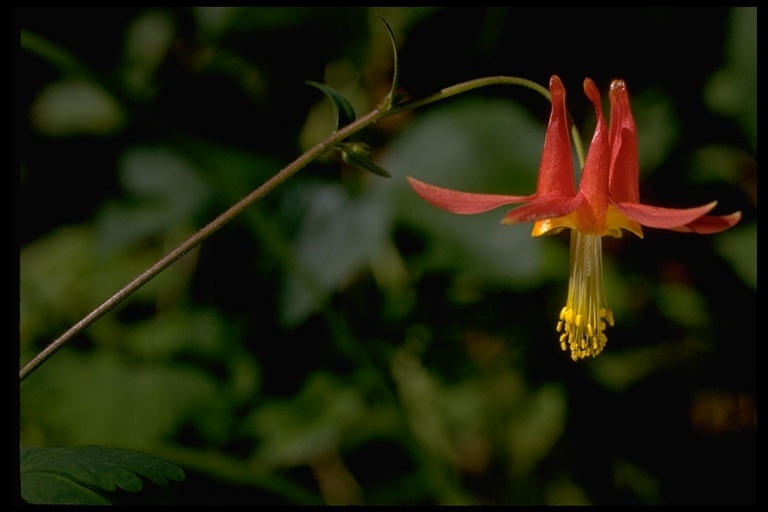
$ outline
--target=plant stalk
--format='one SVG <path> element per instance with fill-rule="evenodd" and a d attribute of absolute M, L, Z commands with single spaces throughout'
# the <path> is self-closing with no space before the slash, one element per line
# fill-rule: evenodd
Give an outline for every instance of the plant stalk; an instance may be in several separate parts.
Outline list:
<path fill-rule="evenodd" d="M 495 85 L 520 85 L 535 90 L 548 99 L 550 95 L 547 89 L 536 83 L 523 78 L 503 76 L 495 76 L 471 80 L 445 88 L 434 94 L 421 100 L 406 101 L 387 109 L 387 102 L 382 103 L 367 114 L 344 126 L 313 146 L 248 195 L 224 212 L 134 279 L 90 313 L 71 327 L 23 366 L 19 373 L 19 378 L 21 382 L 69 341 L 96 321 L 168 267 L 206 239 L 253 204 L 265 196 L 283 182 L 338 143 L 382 118 L 437 102 L 477 88 Z M 581 143 L 576 143 L 577 151 L 581 148 Z"/>

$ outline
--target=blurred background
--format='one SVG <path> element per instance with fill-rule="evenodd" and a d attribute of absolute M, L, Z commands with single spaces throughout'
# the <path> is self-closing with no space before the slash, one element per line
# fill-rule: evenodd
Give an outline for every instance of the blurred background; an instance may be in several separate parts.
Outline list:
<path fill-rule="evenodd" d="M 19 386 L 19 433 L 21 446 L 101 445 L 140 450 L 169 460 L 187 471 L 187 481 L 122 498 L 158 504 L 624 504 L 756 504 L 756 8 L 269 8 L 135 8 L 27 8 L 13 10 L 21 42 L 14 54 L 14 241 L 20 250 L 19 366 L 137 275 L 335 128 L 333 105 L 308 79 L 341 91 L 361 116 L 383 99 L 392 78 L 392 48 L 380 15 L 392 26 L 399 48 L 401 87 L 414 100 L 465 80 L 492 75 L 517 75 L 546 85 L 554 73 L 567 85 L 569 110 L 587 143 L 595 126 L 594 113 L 580 86 L 585 76 L 593 79 L 606 97 L 611 78 L 626 80 L 639 132 L 642 201 L 656 206 L 687 207 L 718 200 L 717 215 L 742 210 L 743 221 L 725 233 L 703 236 L 646 229 L 643 238 L 604 239 L 606 289 L 616 320 L 600 357 L 576 363 L 560 350 L 555 325 L 568 288 L 568 235 L 530 238 L 530 225 L 500 226 L 503 209 L 476 216 L 456 216 L 425 204 L 407 187 L 405 176 L 461 190 L 523 195 L 534 192 L 549 103 L 537 93 L 518 87 L 489 87 L 384 120 L 359 134 L 393 178 L 387 179 L 349 167 L 330 152 L 291 178 L 64 347 Z"/>

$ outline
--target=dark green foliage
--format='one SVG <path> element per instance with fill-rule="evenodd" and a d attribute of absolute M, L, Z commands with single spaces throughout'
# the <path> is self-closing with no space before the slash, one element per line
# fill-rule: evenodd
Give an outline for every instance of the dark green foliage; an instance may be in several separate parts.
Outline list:
<path fill-rule="evenodd" d="M 159 486 L 166 486 L 171 481 L 182 481 L 185 477 L 184 471 L 171 463 L 150 455 L 130 450 L 91 445 L 64 448 L 20 448 L 20 477 L 22 498 L 30 504 L 111 504 L 109 494 L 119 489 L 137 493 L 143 489 L 145 479 Z"/>
<path fill-rule="evenodd" d="M 337 146 L 342 152 L 342 157 L 344 161 L 351 166 L 369 171 L 380 176 L 390 178 L 391 174 L 373 160 L 371 148 L 369 145 L 361 142 L 349 142 L 347 143 L 342 143 Z"/>
<path fill-rule="evenodd" d="M 594 127 L 594 110 L 580 88 L 586 75 L 595 80 L 605 97 L 611 78 L 626 79 L 639 132 L 642 199 L 650 204 L 683 207 L 719 200 L 716 214 L 743 210 L 743 222 L 718 236 L 695 236 L 648 229 L 644 238 L 604 239 L 605 289 L 617 320 L 601 357 L 575 364 L 559 348 L 555 326 L 568 284 L 568 236 L 530 237 L 530 225 L 501 226 L 504 208 L 474 216 L 452 215 L 423 202 L 406 183 L 406 175 L 456 190 L 518 195 L 534 192 L 550 104 L 540 95 L 522 87 L 490 86 L 378 121 L 307 165 L 78 336 L 20 384 L 19 430 L 22 446 L 122 446 L 163 457 L 187 473 L 184 483 L 159 487 L 178 472 L 147 455 L 116 466 L 117 449 L 22 449 L 22 480 L 27 500 L 193 505 L 348 504 L 390 505 L 747 504 L 756 502 L 756 76 L 753 8 L 381 8 L 247 7 L 115 8 L 26 8 L 19 17 L 22 49 L 13 64 L 19 127 L 14 143 L 20 162 L 12 230 L 20 244 L 19 365 L 23 365 L 72 324 L 211 220 L 257 188 L 307 149 L 375 108 L 426 97 L 464 80 L 510 74 L 544 84 L 556 72 L 568 87 L 568 108 L 586 144 Z M 605 19 L 621 29 L 608 34 Z"/>
<path fill-rule="evenodd" d="M 337 117 L 336 124 L 336 129 L 343 127 L 355 120 L 356 116 L 353 108 L 347 99 L 337 91 L 326 85 L 311 81 L 307 81 L 308 84 L 317 88 L 324 92 L 332 101 L 334 105 Z"/>

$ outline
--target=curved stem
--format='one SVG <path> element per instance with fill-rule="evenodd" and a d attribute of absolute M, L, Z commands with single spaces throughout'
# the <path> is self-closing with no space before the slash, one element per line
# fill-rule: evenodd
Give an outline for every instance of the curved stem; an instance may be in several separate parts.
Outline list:
<path fill-rule="evenodd" d="M 549 100 L 551 99 L 549 91 L 544 87 L 537 83 L 527 79 L 517 77 L 503 76 L 494 76 L 475 79 L 445 88 L 434 94 L 422 99 L 404 102 L 387 111 L 387 115 L 392 115 L 423 106 L 478 88 L 494 85 L 518 85 L 526 87 L 539 93 Z"/>
<path fill-rule="evenodd" d="M 440 101 L 455 95 L 479 88 L 494 85 L 519 85 L 536 91 L 551 102 L 551 94 L 547 88 L 535 82 L 525 78 L 506 76 L 494 76 L 475 79 L 445 88 L 434 94 L 422 99 L 404 102 L 388 110 L 386 116 L 392 115 Z M 583 168 L 585 159 L 583 145 L 578 129 L 569 114 L 569 122 L 571 126 L 571 133 L 578 158 Z"/>
<path fill-rule="evenodd" d="M 198 245 L 254 203 L 262 198 L 291 176 L 338 143 L 382 118 L 427 105 L 477 88 L 495 85 L 520 85 L 536 91 L 550 100 L 549 91 L 539 84 L 523 78 L 503 76 L 494 76 L 471 80 L 445 88 L 435 94 L 420 100 L 405 102 L 386 110 L 381 107 L 377 107 L 367 114 L 334 132 L 325 139 L 317 143 L 263 184 L 197 232 L 176 248 L 138 276 L 86 316 L 71 327 L 39 353 L 20 370 L 19 377 L 22 381 L 70 340 L 88 327 L 169 266 Z M 576 150 L 580 150 L 580 139 L 576 139 L 579 143 Z M 575 137 L 579 136 L 574 126 Z"/>
<path fill-rule="evenodd" d="M 377 108 L 366 115 L 335 132 L 327 138 L 316 144 L 252 192 L 197 232 L 176 248 L 138 276 L 94 310 L 71 327 L 32 359 L 20 370 L 19 377 L 21 382 L 33 371 L 71 339 L 82 331 L 176 261 L 230 221 L 251 205 L 260 199 L 302 168 L 331 148 L 334 144 L 342 141 L 352 134 L 369 125 L 385 115 Z"/>

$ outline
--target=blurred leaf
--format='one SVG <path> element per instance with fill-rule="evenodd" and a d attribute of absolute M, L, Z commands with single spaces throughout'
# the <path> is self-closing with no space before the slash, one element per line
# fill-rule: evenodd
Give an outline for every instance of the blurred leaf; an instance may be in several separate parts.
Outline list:
<path fill-rule="evenodd" d="M 465 191 L 523 195 L 534 192 L 544 136 L 543 123 L 535 121 L 521 108 L 510 102 L 497 100 L 466 100 L 435 109 L 416 121 L 394 142 L 383 163 L 397 176 L 412 176 L 436 185 Z M 418 263 L 422 272 L 453 272 L 468 273 L 485 281 L 503 285 L 535 282 L 552 271 L 551 261 L 561 261 L 555 239 L 546 237 L 532 239 L 529 225 L 503 226 L 500 222 L 505 209 L 472 216 L 453 215 L 426 204 L 401 179 L 393 203 L 401 220 L 426 234 L 426 252 Z"/>
<path fill-rule="evenodd" d="M 200 210 L 209 195 L 206 185 L 195 165 L 172 149 L 161 146 L 138 146 L 127 150 L 120 160 L 120 175 L 123 187 L 130 196 L 122 202 L 107 203 L 100 214 L 99 223 L 100 243 L 107 251 L 139 242 L 149 236 L 164 234 L 181 223 L 188 223 L 196 212 Z"/>
<path fill-rule="evenodd" d="M 365 403 L 354 387 L 345 385 L 332 375 L 322 371 L 317 371 L 308 378 L 300 394 L 292 400 L 272 401 L 255 410 L 248 422 L 252 425 L 253 432 L 261 443 L 256 457 L 266 464 L 281 467 L 288 467 L 307 464 L 318 455 L 335 450 L 352 428 L 360 422 L 366 411 Z"/>
<path fill-rule="evenodd" d="M 81 225 L 63 227 L 23 247 L 20 253 L 20 314 L 19 329 L 22 348 L 42 337 L 58 335 L 60 331 L 79 320 L 94 308 L 127 283 L 129 279 L 144 271 L 162 255 L 162 247 L 140 246 L 133 249 L 104 254 L 103 248 L 99 246 L 93 228 Z M 142 301 L 156 301 L 158 294 L 180 289 L 189 277 L 183 266 L 176 266 L 167 270 L 124 301 L 119 307 Z M 105 342 L 113 341 L 119 329 L 119 322 L 114 315 L 107 315 L 89 329 L 88 335 L 90 339 Z"/>
<path fill-rule="evenodd" d="M 659 505 L 661 496 L 659 479 L 642 467 L 638 465 L 622 459 L 618 459 L 613 462 L 613 468 L 614 478 L 618 489 L 631 492 L 633 496 L 639 497 L 642 501 L 642 505 Z"/>
<path fill-rule="evenodd" d="M 434 374 L 421 363 L 422 352 L 424 348 L 418 339 L 412 338 L 394 354 L 391 360 L 391 373 L 397 389 L 398 396 L 411 431 L 426 459 L 424 466 L 425 478 L 436 494 L 440 504 L 461 505 L 472 504 L 472 499 L 454 478 L 454 452 L 447 412 L 458 407 L 451 399 L 455 397 L 446 392 L 446 388 Z"/>
<path fill-rule="evenodd" d="M 82 281 L 91 269 L 91 264 L 93 237 L 91 230 L 82 226 L 61 228 L 42 238 L 22 248 L 19 256 L 20 268 L 19 334 L 22 347 L 48 332 L 52 326 L 74 322 L 83 312 L 83 303 L 87 303 L 88 290 L 82 288 Z"/>
<path fill-rule="evenodd" d="M 727 60 L 724 67 L 713 76 L 705 92 L 705 98 L 713 110 L 737 119 L 750 143 L 752 151 L 757 150 L 757 8 L 752 6 L 732 8 L 727 46 Z"/>
<path fill-rule="evenodd" d="M 70 53 L 57 44 L 49 41 L 40 35 L 28 30 L 22 30 L 20 34 L 20 45 L 23 49 L 41 57 L 55 66 L 64 75 L 78 76 L 84 78 L 95 78 L 87 67 L 86 67 Z"/>
<path fill-rule="evenodd" d="M 144 321 L 134 322 L 124 327 L 122 342 L 132 353 L 153 363 L 172 362 L 178 360 L 199 361 L 202 366 L 223 369 L 224 376 L 218 376 L 219 394 L 217 404 L 227 408 L 231 403 L 249 403 L 259 391 L 261 373 L 257 360 L 242 346 L 239 326 L 217 310 L 180 308 L 167 310 Z M 214 419 L 214 423 L 225 424 L 229 418 L 226 411 L 216 409 L 220 416 Z M 202 414 L 197 417 L 198 423 L 209 419 Z M 218 430 L 214 424 L 210 430 Z"/>
<path fill-rule="evenodd" d="M 678 128 L 680 122 L 677 118 L 674 111 L 674 105 L 668 93 L 658 89 L 646 89 L 637 94 L 632 96 L 632 107 L 638 129 L 638 145 L 641 174 L 647 172 L 651 173 L 661 165 L 668 157 L 670 152 L 675 146 L 680 136 Z"/>
<path fill-rule="evenodd" d="M 548 506 L 588 506 L 594 504 L 587 495 L 584 489 L 567 477 L 561 476 L 557 476 L 548 482 L 544 500 L 544 504 Z"/>
<path fill-rule="evenodd" d="M 210 32 L 212 36 L 220 34 L 227 35 L 242 32 L 256 32 L 283 28 L 298 25 L 313 19 L 320 8 L 294 7 L 258 7 L 228 6 L 206 6 L 194 8 L 194 12 L 201 27 Z"/>
<path fill-rule="evenodd" d="M 231 206 L 232 201 L 240 199 L 277 173 L 286 162 L 273 156 L 253 153 L 231 146 L 217 143 L 206 139 L 182 137 L 176 139 L 179 149 L 168 147 L 172 158 L 180 158 L 188 166 L 192 166 L 190 170 L 199 168 L 205 171 L 206 176 L 210 180 L 206 184 L 225 206 Z"/>
<path fill-rule="evenodd" d="M 122 70 L 124 75 L 125 89 L 140 100 L 146 101 L 152 98 L 157 90 L 156 73 L 171 49 L 176 35 L 174 21 L 168 13 L 152 9 L 139 15 L 129 26 L 126 32 Z"/>
<path fill-rule="evenodd" d="M 451 446 L 445 415 L 440 398 L 444 392 L 444 388 L 436 376 L 423 366 L 421 359 L 423 349 L 416 340 L 411 340 L 394 354 L 391 360 L 392 377 L 397 388 L 399 398 L 415 437 L 430 456 L 444 463 L 451 458 Z"/>
<path fill-rule="evenodd" d="M 221 352 L 225 350 L 225 345 L 222 341 L 227 330 L 226 320 L 217 312 L 212 310 L 192 310 L 184 309 L 180 310 L 167 311 L 146 321 L 136 323 L 126 327 L 126 344 L 139 354 L 145 357 L 164 357 L 181 352 L 191 354 L 195 354 L 212 359 L 217 359 Z"/>
<path fill-rule="evenodd" d="M 589 362 L 589 369 L 597 382 L 601 383 L 604 387 L 618 393 L 622 392 L 634 384 L 662 370 L 674 367 L 679 364 L 688 365 L 698 355 L 706 341 L 695 338 L 694 343 L 684 340 L 674 343 L 670 341 L 660 344 L 606 353 L 602 353 L 599 357 Z"/>
<path fill-rule="evenodd" d="M 319 63 L 326 63 L 339 55 L 354 55 L 355 60 L 361 60 L 365 54 L 364 50 L 368 35 L 368 11 L 364 7 L 257 6 L 206 6 L 192 8 L 197 28 L 204 40 L 214 42 L 216 50 L 235 47 L 236 51 L 247 56 L 247 61 L 266 61 L 284 66 L 281 73 L 290 73 L 290 67 L 303 64 L 311 59 Z"/>
<path fill-rule="evenodd" d="M 747 285 L 756 290 L 757 286 L 757 226 L 755 222 L 745 225 L 740 225 L 719 234 L 715 241 L 715 247 L 718 253 L 730 263 L 732 267 Z"/>
<path fill-rule="evenodd" d="M 671 283 L 662 283 L 658 285 L 658 295 L 657 300 L 658 306 L 664 315 L 680 325 L 690 328 L 695 327 L 701 327 L 707 324 L 708 316 L 705 302 L 701 296 L 696 290 L 683 285 Z"/>
<path fill-rule="evenodd" d="M 563 389 L 560 384 L 550 383 L 540 388 L 534 393 L 527 397 L 525 404 L 516 410 L 511 419 L 508 436 L 509 448 L 512 459 L 512 467 L 516 475 L 520 476 L 529 474 L 540 461 L 549 454 L 565 430 L 567 413 L 567 400 Z"/>
<path fill-rule="evenodd" d="M 444 187 L 475 192 L 514 194 L 534 193 L 544 139 L 545 119 L 535 120 L 525 109 L 509 101 L 492 99 L 461 99 L 427 110 L 415 119 L 398 137 L 387 152 L 385 166 L 399 176 L 410 176 Z"/>
<path fill-rule="evenodd" d="M 182 469 L 159 458 L 135 451 L 91 445 L 67 448 L 20 448 L 20 475 L 22 496 L 28 503 L 39 504 L 109 504 L 109 498 L 103 492 L 112 492 L 119 488 L 131 492 L 139 492 L 143 487 L 142 476 L 160 486 L 167 486 L 168 480 L 181 481 L 186 477 Z"/>
<path fill-rule="evenodd" d="M 706 182 L 719 181 L 736 184 L 740 181 L 742 171 L 747 166 L 750 159 L 742 149 L 724 145 L 711 145 L 698 149 L 693 155 L 691 166 L 691 178 L 701 183 Z"/>
<path fill-rule="evenodd" d="M 21 415 L 29 431 L 22 429 L 21 442 L 36 429 L 52 432 L 48 442 L 59 444 L 76 444 L 93 443 L 105 445 L 129 447 L 148 451 L 175 434 L 182 425 L 198 417 L 222 400 L 214 376 L 189 366 L 136 365 L 105 349 L 84 354 L 67 347 L 47 361 L 43 369 L 26 380 L 20 391 Z"/>
<path fill-rule="evenodd" d="M 450 219 L 442 218 L 451 215 L 444 212 L 420 211 L 414 208 L 412 212 L 421 214 L 420 223 L 415 225 L 432 235 L 428 240 L 428 246 L 423 258 L 418 259 L 418 267 L 421 272 L 448 272 L 467 275 L 473 279 L 496 286 L 518 286 L 536 283 L 555 272 L 555 267 L 549 263 L 556 258 L 557 248 L 551 245 L 554 240 L 531 237 L 525 226 L 508 227 L 500 225 L 498 212 L 494 217 L 488 214 Z M 567 265 L 563 265 L 560 270 L 561 277 L 567 274 Z M 433 207 L 424 204 L 424 209 Z"/>
<path fill-rule="evenodd" d="M 287 203 L 302 204 L 302 210 L 294 246 L 297 259 L 303 270 L 302 274 L 292 273 L 287 275 L 281 291 L 281 320 L 289 325 L 297 323 L 319 308 L 331 292 L 338 289 L 355 273 L 368 262 L 371 254 L 386 236 L 390 221 L 390 206 L 381 190 L 376 187 L 369 188 L 359 195 L 351 197 L 341 185 L 314 185 L 303 189 L 303 197 L 297 199 L 295 195 L 289 194 L 284 198 Z"/>
<path fill-rule="evenodd" d="M 29 113 L 33 126 L 41 133 L 51 136 L 67 136 L 85 134 L 105 136 L 113 134 L 123 127 L 126 120 L 120 104 L 108 93 L 93 82 L 73 79 L 51 83 L 42 90 L 33 104 Z"/>

